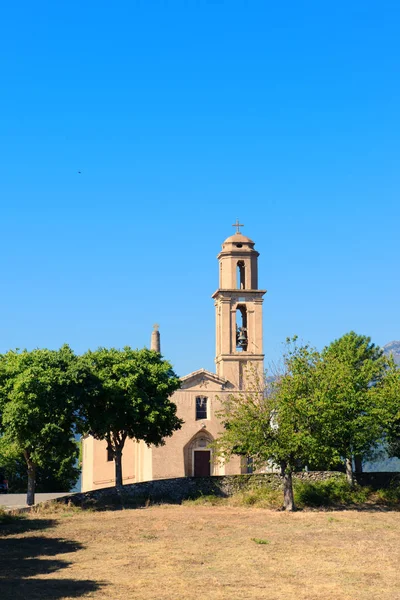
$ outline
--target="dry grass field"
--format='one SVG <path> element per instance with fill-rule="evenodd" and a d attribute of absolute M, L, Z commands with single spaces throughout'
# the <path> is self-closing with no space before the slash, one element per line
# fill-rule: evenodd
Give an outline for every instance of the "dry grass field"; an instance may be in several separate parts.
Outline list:
<path fill-rule="evenodd" d="M 85 598 L 124 600 L 260 599 L 279 600 L 400 600 L 400 513 L 388 511 L 307 511 L 288 514 L 257 508 L 221 506 L 198 506 L 189 504 L 184 506 L 169 505 L 144 508 L 98 512 L 64 508 L 31 515 L 15 523 L 2 524 L 0 538 L 0 599 L 35 600 Z"/>

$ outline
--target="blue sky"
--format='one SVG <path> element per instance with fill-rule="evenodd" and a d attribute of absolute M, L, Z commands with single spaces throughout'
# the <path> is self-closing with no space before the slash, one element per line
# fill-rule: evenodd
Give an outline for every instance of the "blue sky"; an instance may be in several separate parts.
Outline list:
<path fill-rule="evenodd" d="M 67 341 L 78 353 L 99 346 L 148 346 L 153 322 L 160 323 L 163 351 L 181 375 L 198 368 L 214 369 L 214 306 L 210 297 L 217 287 L 217 253 L 237 216 L 245 225 L 243 232 L 255 240 L 260 256 L 260 287 L 266 288 L 264 339 L 266 362 L 278 359 L 285 337 L 296 334 L 320 348 L 350 329 L 369 335 L 378 345 L 400 338 L 399 228 L 400 50 L 399 42 L 400 6 L 397 2 L 339 2 L 194 1 L 88 2 L 21 2 L 3 5 L 0 29 L 0 193 L 1 205 L 0 352 L 10 348 L 57 347 Z"/>

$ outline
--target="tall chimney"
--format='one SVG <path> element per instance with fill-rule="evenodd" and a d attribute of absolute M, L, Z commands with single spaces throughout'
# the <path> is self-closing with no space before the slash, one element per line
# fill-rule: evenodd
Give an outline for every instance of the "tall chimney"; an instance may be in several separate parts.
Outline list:
<path fill-rule="evenodd" d="M 160 347 L 160 337 L 159 326 L 160 325 L 156 324 L 153 326 L 153 330 L 151 336 L 151 350 L 159 353 L 161 352 Z"/>

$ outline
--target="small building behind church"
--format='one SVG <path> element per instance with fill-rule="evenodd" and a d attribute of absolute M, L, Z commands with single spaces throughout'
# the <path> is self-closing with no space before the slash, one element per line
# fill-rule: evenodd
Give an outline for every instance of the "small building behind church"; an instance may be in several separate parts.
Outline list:
<path fill-rule="evenodd" d="M 138 442 L 128 439 L 123 450 L 123 483 L 132 483 L 159 479 L 189 476 L 204 476 L 247 473 L 246 459 L 238 456 L 223 464 L 214 460 L 210 444 L 218 435 L 223 427 L 217 417 L 223 397 L 243 389 L 245 372 L 250 365 L 261 375 L 264 369 L 262 318 L 262 307 L 265 290 L 258 289 L 258 253 L 254 248 L 254 242 L 239 231 L 238 223 L 236 233 L 225 240 L 218 255 L 219 267 L 219 286 L 213 295 L 216 313 L 216 374 L 203 369 L 197 370 L 181 378 L 182 388 L 173 394 L 172 401 L 177 405 L 177 414 L 184 422 L 181 429 L 165 440 L 165 445 L 160 447 L 148 446 L 142 441 Z M 82 492 L 115 485 L 115 468 L 112 456 L 107 449 L 107 442 L 96 440 L 89 435 L 82 440 Z M 160 352 L 160 333 L 156 328 L 152 334 L 151 349 Z"/>

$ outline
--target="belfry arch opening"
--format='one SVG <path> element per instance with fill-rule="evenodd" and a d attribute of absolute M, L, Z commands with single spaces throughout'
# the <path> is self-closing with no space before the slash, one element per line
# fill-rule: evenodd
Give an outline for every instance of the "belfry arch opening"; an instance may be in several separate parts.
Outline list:
<path fill-rule="evenodd" d="M 246 286 L 245 281 L 245 265 L 243 260 L 241 260 L 237 262 L 237 289 L 245 289 Z"/>
<path fill-rule="evenodd" d="M 236 351 L 247 351 L 248 345 L 247 317 L 247 310 L 246 305 L 237 305 L 236 314 Z"/>

